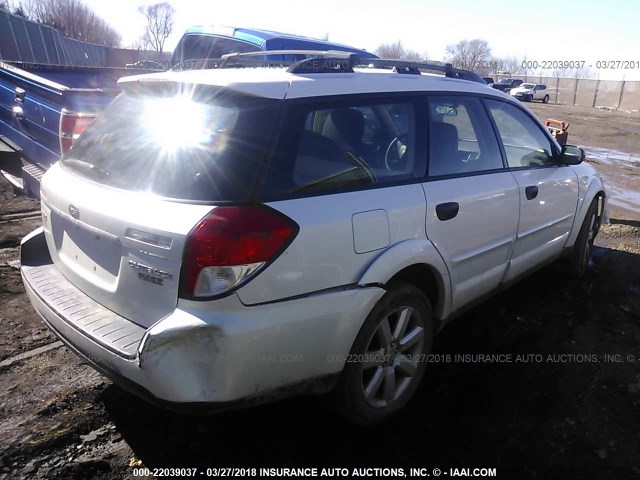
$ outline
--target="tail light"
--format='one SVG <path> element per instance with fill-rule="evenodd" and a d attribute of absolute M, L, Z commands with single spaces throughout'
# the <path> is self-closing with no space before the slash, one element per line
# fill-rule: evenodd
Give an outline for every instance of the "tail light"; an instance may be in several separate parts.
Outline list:
<path fill-rule="evenodd" d="M 189 234 L 186 241 L 180 283 L 180 297 L 190 299 L 203 299 L 227 293 L 241 285 L 257 274 L 260 269 L 277 258 L 293 240 L 299 231 L 298 225 L 286 216 L 265 205 L 234 207 L 218 207 L 211 211 Z"/>
<path fill-rule="evenodd" d="M 93 122 L 95 115 L 90 115 L 79 113 L 71 113 L 64 110 L 62 112 L 60 123 L 60 144 L 61 154 L 66 153 L 71 147 L 73 143 L 86 128 Z"/>

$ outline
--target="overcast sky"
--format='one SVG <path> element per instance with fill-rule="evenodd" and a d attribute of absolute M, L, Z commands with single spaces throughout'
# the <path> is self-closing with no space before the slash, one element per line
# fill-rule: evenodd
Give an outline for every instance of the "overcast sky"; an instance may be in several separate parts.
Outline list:
<path fill-rule="evenodd" d="M 203 0 L 169 0 L 176 10 L 174 32 L 165 45 L 165 51 L 171 51 L 186 28 L 198 24 L 261 28 L 321 38 L 327 33 L 330 40 L 373 51 L 381 44 L 402 40 L 404 47 L 427 53 L 431 59 L 443 60 L 446 46 L 464 39 L 480 38 L 487 40 L 495 56 L 515 56 L 532 60 L 585 60 L 601 78 L 615 78 L 640 79 L 640 0 L 559 0 L 535 1 L 475 0 L 366 0 L 334 0 L 286 2 L 278 0 L 209 1 Z M 143 31 L 144 23 L 136 5 L 157 3 L 158 0 L 83 0 L 121 33 L 124 46 L 131 46 Z M 637 68 L 625 72 L 595 69 L 597 60 L 634 60 Z"/>

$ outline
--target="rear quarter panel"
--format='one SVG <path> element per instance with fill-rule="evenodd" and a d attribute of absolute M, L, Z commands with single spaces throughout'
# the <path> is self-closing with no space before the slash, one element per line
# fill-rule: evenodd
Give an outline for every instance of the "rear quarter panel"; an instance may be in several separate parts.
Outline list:
<path fill-rule="evenodd" d="M 285 214 L 299 225 L 300 231 L 290 246 L 277 259 L 255 278 L 237 291 L 243 303 L 251 305 L 312 293 L 327 289 L 356 286 L 371 263 L 393 245 L 409 239 L 425 238 L 425 220 L 426 205 L 423 191 L 420 184 L 411 184 L 279 201 L 268 204 L 273 208 Z M 374 215 L 381 223 L 373 227 L 359 224 L 359 219 L 368 217 L 368 212 L 382 212 L 380 216 Z M 379 232 L 379 239 L 360 239 L 358 233 L 372 236 L 374 231 Z M 358 248 L 359 241 L 364 245 L 377 245 L 371 248 Z"/>

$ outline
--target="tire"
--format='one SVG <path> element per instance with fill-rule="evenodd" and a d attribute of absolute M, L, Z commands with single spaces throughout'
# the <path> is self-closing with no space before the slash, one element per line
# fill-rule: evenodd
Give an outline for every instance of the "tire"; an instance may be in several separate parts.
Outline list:
<path fill-rule="evenodd" d="M 545 95 L 543 99 L 543 103 L 546 103 L 544 104 L 548 103 L 549 99 L 549 95 Z"/>
<path fill-rule="evenodd" d="M 418 386 L 426 368 L 426 355 L 430 352 L 434 334 L 434 324 L 430 303 L 422 291 L 410 284 L 396 283 L 390 287 L 369 314 L 355 340 L 349 356 L 349 360 L 345 365 L 341 378 L 334 393 L 333 404 L 339 412 L 358 425 L 371 425 L 386 419 L 404 407 L 413 395 Z"/>
<path fill-rule="evenodd" d="M 599 200 L 597 197 L 591 204 L 588 210 L 571 253 L 568 259 L 568 274 L 576 278 L 582 278 L 588 269 L 589 263 L 591 257 L 594 241 L 599 229 L 601 220 L 599 209 Z"/>

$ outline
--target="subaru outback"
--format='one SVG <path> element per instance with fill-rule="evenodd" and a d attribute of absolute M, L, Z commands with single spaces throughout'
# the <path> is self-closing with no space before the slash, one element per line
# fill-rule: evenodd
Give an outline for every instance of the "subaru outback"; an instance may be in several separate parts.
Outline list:
<path fill-rule="evenodd" d="M 22 277 L 32 304 L 51 330 L 85 361 L 130 391 L 159 404 L 194 411 L 245 405 L 298 393 L 329 393 L 335 405 L 356 423 L 369 424 L 385 419 L 406 405 L 420 384 L 436 332 L 464 309 L 562 256 L 570 273 L 584 275 L 605 207 L 605 190 L 600 177 L 584 160 L 584 151 L 569 145 L 561 148 L 529 110 L 510 96 L 486 86 L 477 75 L 442 64 L 371 60 L 359 66 L 357 57 L 332 52 L 283 66 L 242 64 L 240 56 L 213 69 L 137 76 L 121 80 L 122 92 L 41 180 L 42 226 L 24 238 L 21 247 Z"/>

